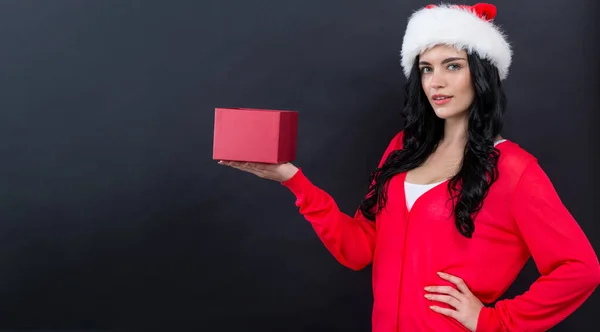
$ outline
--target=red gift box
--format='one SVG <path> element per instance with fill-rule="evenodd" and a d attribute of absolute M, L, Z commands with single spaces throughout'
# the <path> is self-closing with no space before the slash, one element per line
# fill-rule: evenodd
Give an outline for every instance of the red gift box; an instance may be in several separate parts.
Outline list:
<path fill-rule="evenodd" d="M 286 110 L 252 109 L 246 108 L 215 108 L 215 114 L 213 152 L 213 160 L 245 161 L 275 164 L 293 161 L 296 157 L 296 147 L 298 128 L 298 112 Z"/>

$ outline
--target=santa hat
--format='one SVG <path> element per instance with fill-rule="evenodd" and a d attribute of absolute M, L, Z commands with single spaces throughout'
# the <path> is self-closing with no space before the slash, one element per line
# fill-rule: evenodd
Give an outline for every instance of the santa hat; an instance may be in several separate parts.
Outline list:
<path fill-rule="evenodd" d="M 482 58 L 487 59 L 498 68 L 500 77 L 503 81 L 507 77 L 512 57 L 512 51 L 504 33 L 492 21 L 496 15 L 496 8 L 493 4 L 479 3 L 473 6 L 444 4 L 438 5 L 429 5 L 413 13 L 409 19 L 403 42 L 401 54 L 402 58 L 401 62 L 404 73 L 408 78 L 416 56 L 424 51 L 438 44 L 444 44 L 456 47 L 471 52 L 475 52 Z"/>

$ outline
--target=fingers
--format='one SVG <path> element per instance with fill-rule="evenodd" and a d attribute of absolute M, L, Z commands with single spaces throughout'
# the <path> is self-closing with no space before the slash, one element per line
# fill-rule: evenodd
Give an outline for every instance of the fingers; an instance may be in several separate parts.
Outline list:
<path fill-rule="evenodd" d="M 429 287 L 425 287 L 425 290 L 432 293 L 448 294 L 449 295 L 460 301 L 464 299 L 464 295 L 454 288 L 450 286 L 431 286 Z"/>
<path fill-rule="evenodd" d="M 220 165 L 223 165 L 231 167 L 242 170 L 250 170 L 251 168 L 250 163 L 246 162 L 234 161 L 222 161 L 222 160 L 218 162 Z"/>
<path fill-rule="evenodd" d="M 261 170 L 258 163 L 239 161 L 224 161 L 222 160 L 218 162 L 221 165 L 223 165 L 232 167 L 244 170 Z"/>
<path fill-rule="evenodd" d="M 458 309 L 459 305 L 460 305 L 460 301 L 454 297 L 446 295 L 430 294 L 425 294 L 425 298 L 430 299 L 428 300 L 436 301 L 448 304 L 456 309 Z"/>
<path fill-rule="evenodd" d="M 466 295 L 470 295 L 471 294 L 470 290 L 467 286 L 466 284 L 461 278 L 441 272 L 438 272 L 438 275 L 443 279 L 451 282 L 456 285 L 459 291 Z"/>
<path fill-rule="evenodd" d="M 219 161 L 218 164 L 228 166 L 239 170 L 247 172 L 259 177 L 268 179 L 272 178 L 272 172 L 262 166 L 261 168 L 262 164 L 250 162 L 234 161 Z"/>
<path fill-rule="evenodd" d="M 426 291 L 436 293 L 429 294 L 425 294 L 425 298 L 434 301 L 447 304 L 451 308 L 444 308 L 439 306 L 431 305 L 430 307 L 432 311 L 451 317 L 457 320 L 471 331 L 475 331 L 476 329 L 478 316 L 483 305 L 479 299 L 475 297 L 461 278 L 445 273 L 438 272 L 438 275 L 443 279 L 452 283 L 454 285 L 444 286 L 435 286 L 425 287 Z"/>
<path fill-rule="evenodd" d="M 247 162 L 229 161 L 219 161 L 218 163 L 221 165 L 229 166 L 230 167 L 258 175 L 256 169 L 251 165 L 252 164 Z"/>
<path fill-rule="evenodd" d="M 232 167 L 240 167 L 244 164 L 242 162 L 234 161 L 220 160 L 218 163 L 218 164 Z"/>
<path fill-rule="evenodd" d="M 289 179 L 297 170 L 297 168 L 289 163 L 284 163 L 274 164 L 254 162 L 236 161 L 228 161 L 220 160 L 218 164 L 227 166 L 251 173 L 262 178 L 278 181 L 280 182 Z"/>
<path fill-rule="evenodd" d="M 457 311 L 447 308 L 442 308 L 438 306 L 430 306 L 430 309 L 441 314 L 443 314 L 450 317 L 457 318 Z"/>

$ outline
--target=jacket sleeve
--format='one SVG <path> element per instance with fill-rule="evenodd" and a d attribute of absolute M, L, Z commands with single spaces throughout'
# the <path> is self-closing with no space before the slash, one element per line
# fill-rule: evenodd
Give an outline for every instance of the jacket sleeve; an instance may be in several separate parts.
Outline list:
<path fill-rule="evenodd" d="M 530 287 L 527 292 L 514 298 L 500 301 L 493 307 L 483 307 L 479 317 L 477 331 L 544 331 L 550 329 L 576 310 L 594 291 L 600 282 L 600 268 L 597 256 L 586 236 L 576 221 L 561 201 L 550 180 L 534 158 L 525 168 L 515 189 L 512 205 L 512 212 L 519 231 L 541 275 Z"/>
<path fill-rule="evenodd" d="M 316 233 L 330 253 L 343 265 L 354 270 L 359 270 L 370 264 L 374 253 L 376 234 L 375 222 L 366 219 L 357 208 L 353 216 L 346 214 L 340 210 L 334 199 L 326 192 L 312 183 L 300 169 L 292 178 L 282 183 L 296 196 L 296 205 L 303 216 L 312 226 Z M 383 163 L 391 151 L 400 147 L 402 140 L 402 131 L 392 139 L 378 165 Z"/>

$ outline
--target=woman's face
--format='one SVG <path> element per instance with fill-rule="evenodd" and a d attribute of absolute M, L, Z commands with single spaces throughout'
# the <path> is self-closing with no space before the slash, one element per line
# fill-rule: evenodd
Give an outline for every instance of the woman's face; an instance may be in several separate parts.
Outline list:
<path fill-rule="evenodd" d="M 425 93 L 438 118 L 447 119 L 465 116 L 474 99 L 475 93 L 472 82 L 467 58 L 467 54 L 465 50 L 458 51 L 454 47 L 443 45 L 438 45 L 421 53 L 419 60 L 419 67 L 421 74 L 421 82 Z"/>

